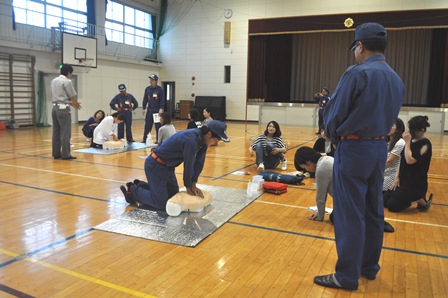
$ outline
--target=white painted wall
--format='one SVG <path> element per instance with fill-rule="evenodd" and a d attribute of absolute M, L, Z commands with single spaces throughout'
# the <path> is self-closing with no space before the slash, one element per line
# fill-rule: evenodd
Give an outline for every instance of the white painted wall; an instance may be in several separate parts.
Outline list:
<path fill-rule="evenodd" d="M 191 99 L 191 93 L 202 95 L 227 96 L 227 119 L 240 120 L 246 120 L 246 97 L 248 48 L 248 19 L 329 14 L 400 10 L 448 8 L 448 0 L 367 0 L 348 1 L 340 0 L 278 0 L 274 1 L 262 0 L 203 0 L 196 3 L 183 20 L 174 28 L 161 38 L 161 56 L 164 66 L 161 70 L 161 79 L 176 81 L 176 99 Z M 232 21 L 231 46 L 224 45 L 224 21 Z M 224 65 L 231 65 L 231 84 L 224 84 Z M 224 18 L 224 9 L 233 9 L 233 16 L 228 20 Z M 250 110 L 248 114 L 252 121 L 254 112 Z M 194 87 L 191 80 L 193 74 L 196 78 Z"/>

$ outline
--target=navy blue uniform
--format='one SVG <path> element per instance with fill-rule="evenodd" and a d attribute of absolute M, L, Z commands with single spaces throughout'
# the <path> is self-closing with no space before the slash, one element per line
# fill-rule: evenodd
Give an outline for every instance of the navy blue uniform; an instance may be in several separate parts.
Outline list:
<path fill-rule="evenodd" d="M 89 138 L 93 138 L 93 132 L 96 127 L 97 126 L 90 125 L 96 123 L 95 119 L 94 117 L 90 117 L 85 123 L 83 126 L 82 131 L 84 135 L 85 136 Z"/>
<path fill-rule="evenodd" d="M 118 124 L 117 135 L 118 139 L 124 139 L 124 125 L 126 125 L 126 138 L 128 142 L 133 141 L 132 130 L 132 111 L 138 107 L 138 102 L 132 94 L 127 93 L 125 94 L 119 93 L 111 100 L 110 105 L 111 109 L 118 111 L 124 116 L 124 121 Z"/>
<path fill-rule="evenodd" d="M 369 58 L 359 65 L 349 67 L 345 72 L 324 111 L 325 134 L 337 147 L 334 158 L 333 186 L 334 218 L 335 234 L 338 256 L 335 277 L 342 287 L 349 289 L 357 289 L 360 275 L 370 278 L 375 278 L 380 268 L 378 263 L 382 247 L 383 237 L 384 213 L 382 191 L 383 178 L 387 154 L 387 144 L 383 137 L 387 135 L 396 119 L 404 98 L 404 86 L 400 78 L 387 64 L 384 55 L 379 54 Z"/>
<path fill-rule="evenodd" d="M 318 114 L 318 122 L 319 132 L 324 129 L 324 120 L 323 122 L 324 117 L 323 115 L 326 105 L 330 99 L 330 96 L 328 95 L 322 95 L 324 96 L 319 96 L 315 98 L 318 103 L 319 107 Z"/>
<path fill-rule="evenodd" d="M 204 165 L 206 153 L 208 147 L 204 142 L 204 136 L 198 128 L 184 130 L 176 133 L 162 143 L 145 161 L 145 172 L 149 187 L 145 188 L 134 185 L 131 189 L 132 195 L 135 200 L 160 210 L 165 210 L 167 201 L 174 195 L 179 192 L 179 188 L 175 174 L 175 168 L 184 162 L 183 180 L 185 187 L 191 188 L 193 184 L 197 182 Z"/>
<path fill-rule="evenodd" d="M 143 142 L 146 142 L 147 135 L 152 129 L 154 123 L 153 116 L 154 113 L 159 113 L 159 109 L 164 110 L 165 106 L 165 97 L 163 88 L 157 85 L 153 89 L 150 85 L 145 89 L 145 93 L 144 93 L 142 106 L 143 110 L 146 110 L 145 125 L 143 138 Z M 158 138 L 158 131 L 161 126 L 161 123 L 155 123 L 156 135 L 156 141 Z"/>

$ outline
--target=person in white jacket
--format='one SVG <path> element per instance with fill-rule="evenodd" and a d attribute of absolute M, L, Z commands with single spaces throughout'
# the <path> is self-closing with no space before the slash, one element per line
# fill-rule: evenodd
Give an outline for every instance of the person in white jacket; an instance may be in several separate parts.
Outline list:
<path fill-rule="evenodd" d="M 118 124 L 124 122 L 124 116 L 117 112 L 109 116 L 105 117 L 101 123 L 96 127 L 93 133 L 93 138 L 90 147 L 98 148 L 103 149 L 103 144 L 107 141 L 111 140 L 118 141 L 117 132 L 117 128 Z"/>

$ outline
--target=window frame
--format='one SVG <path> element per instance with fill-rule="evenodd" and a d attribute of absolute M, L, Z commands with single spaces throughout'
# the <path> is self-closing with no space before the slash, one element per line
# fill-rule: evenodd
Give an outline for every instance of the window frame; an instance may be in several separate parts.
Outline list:
<path fill-rule="evenodd" d="M 82 30 L 88 26 L 87 19 L 87 9 L 86 0 L 61 0 L 61 5 L 54 4 L 54 1 L 50 0 L 23 0 L 21 1 L 13 1 L 12 5 L 14 10 L 16 23 L 19 23 L 42 28 L 50 29 L 53 27 L 61 27 L 64 31 L 68 31 L 76 33 L 82 33 Z M 67 8 L 64 4 L 66 2 L 72 4 L 76 1 L 78 10 L 71 8 Z M 50 9 L 60 9 L 60 15 L 47 14 Z M 34 7 L 42 5 L 43 10 L 39 11 L 34 9 Z M 76 19 L 64 17 L 67 15 L 71 15 L 76 17 Z M 59 22 L 56 24 L 52 23 L 59 18 Z M 37 15 L 41 15 L 42 17 L 35 20 Z M 85 4 L 85 8 L 83 7 L 81 6 Z M 80 6 L 82 7 L 79 11 Z M 21 2 L 23 3 L 16 3 Z"/>
<path fill-rule="evenodd" d="M 109 0 L 105 18 L 105 30 L 108 40 L 129 45 L 152 49 L 153 47 L 152 43 L 153 37 L 152 19 L 154 15 L 147 11 L 126 4 L 122 2 Z M 148 28 L 141 27 L 135 16 L 141 13 L 144 16 L 148 16 L 148 20 L 142 23 L 148 25 Z M 110 11 L 110 9 L 115 9 L 114 4 L 117 4 L 121 6 L 121 12 L 119 20 L 108 18 L 119 15 L 114 11 Z M 120 30 L 115 29 L 119 26 L 121 26 Z M 130 11 L 133 16 L 129 18 Z M 130 18 L 133 22 L 128 22 Z M 144 35 L 140 35 L 142 31 Z"/>

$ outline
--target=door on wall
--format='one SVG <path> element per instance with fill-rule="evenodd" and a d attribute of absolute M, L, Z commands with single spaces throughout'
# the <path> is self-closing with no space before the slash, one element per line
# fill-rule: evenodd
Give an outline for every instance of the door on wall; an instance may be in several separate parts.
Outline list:
<path fill-rule="evenodd" d="M 53 104 L 52 106 L 51 87 L 51 81 L 55 78 L 59 76 L 59 74 L 47 73 L 44 76 L 45 92 L 47 104 L 47 120 L 49 125 L 52 125 L 52 112 Z M 71 108 L 71 113 L 72 117 L 71 118 L 72 124 L 74 124 L 78 123 L 78 111 L 72 107 Z M 78 90 L 77 85 L 77 76 L 73 75 L 71 79 L 73 83 L 75 90 Z"/>
<path fill-rule="evenodd" d="M 175 114 L 175 82 L 163 82 L 163 87 L 164 89 L 166 102 L 165 111 L 169 112 L 172 118 L 174 118 Z"/>

